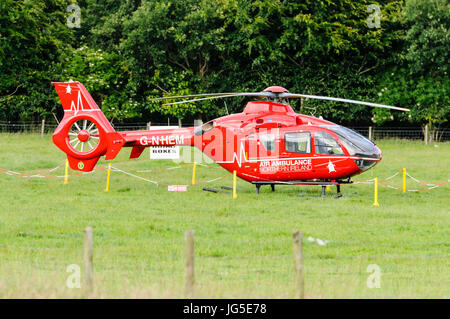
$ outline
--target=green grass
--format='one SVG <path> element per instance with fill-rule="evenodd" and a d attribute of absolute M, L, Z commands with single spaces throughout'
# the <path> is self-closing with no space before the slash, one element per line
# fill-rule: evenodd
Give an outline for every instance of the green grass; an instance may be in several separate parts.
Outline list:
<path fill-rule="evenodd" d="M 304 240 L 306 297 L 311 298 L 450 298 L 449 248 L 450 244 L 449 184 L 429 191 L 403 193 L 380 185 L 379 207 L 373 207 L 373 184 L 358 184 L 342 187 L 344 198 L 314 198 L 321 193 L 319 187 L 297 186 L 279 186 L 274 194 L 268 186 L 262 187 L 260 196 L 255 194 L 254 186 L 243 181 L 238 181 L 238 198 L 233 200 L 230 194 L 215 194 L 202 191 L 202 186 L 189 187 L 187 192 L 168 192 L 166 186 L 157 186 L 117 172 L 112 172 L 110 193 L 105 193 L 106 171 L 71 177 L 67 186 L 61 178 L 21 178 L 0 173 L 0 298 L 32 297 L 180 298 L 184 296 L 184 230 L 195 229 L 196 269 L 196 297 L 217 298 L 290 298 L 294 296 L 293 277 L 292 232 L 301 228 L 305 239 L 309 236 L 329 241 L 326 247 Z M 421 142 L 383 140 L 378 143 L 383 152 L 383 160 L 375 169 L 356 177 L 359 181 L 387 177 L 404 167 L 414 176 L 432 184 L 450 179 L 450 143 L 424 146 Z M 51 136 L 0 134 L 0 167 L 19 172 L 39 173 L 64 162 L 66 156 L 51 143 Z M 83 289 L 69 289 L 66 285 L 68 264 L 78 264 L 83 268 L 83 230 L 87 225 L 94 228 L 94 267 L 95 291 L 87 295 Z M 151 169 L 178 166 L 174 162 L 149 160 L 148 150 L 137 160 L 128 160 L 129 150 L 123 150 L 113 165 L 124 170 Z M 192 168 L 187 166 L 174 170 L 137 174 L 146 178 L 168 184 L 190 184 Z M 369 289 L 366 284 L 368 264 L 377 264 L 381 269 L 381 288 Z M 198 166 L 197 181 L 204 181 L 225 175 L 226 171 Z M 231 186 L 233 176 L 228 173 L 224 179 L 211 183 L 210 187 Z M 386 183 L 401 186 L 401 174 Z M 408 178 L 408 189 L 423 188 Z M 64 174 L 62 167 L 52 175 Z M 105 167 L 106 162 L 100 161 L 97 167 Z"/>

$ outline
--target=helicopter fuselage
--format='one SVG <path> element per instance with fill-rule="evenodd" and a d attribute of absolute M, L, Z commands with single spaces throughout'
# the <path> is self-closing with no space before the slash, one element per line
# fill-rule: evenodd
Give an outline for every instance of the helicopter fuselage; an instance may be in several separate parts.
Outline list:
<path fill-rule="evenodd" d="M 221 117 L 197 127 L 149 131 L 119 132 L 125 140 L 124 146 L 133 147 L 130 158 L 138 157 L 145 147 L 154 146 L 189 145 L 197 148 L 225 169 L 231 172 L 236 171 L 238 177 L 250 182 L 319 181 L 339 181 L 358 174 L 376 165 L 382 159 L 382 153 L 376 145 L 361 135 L 344 127 L 316 117 L 295 113 L 289 105 L 270 101 L 254 101 L 248 103 L 243 112 Z"/>

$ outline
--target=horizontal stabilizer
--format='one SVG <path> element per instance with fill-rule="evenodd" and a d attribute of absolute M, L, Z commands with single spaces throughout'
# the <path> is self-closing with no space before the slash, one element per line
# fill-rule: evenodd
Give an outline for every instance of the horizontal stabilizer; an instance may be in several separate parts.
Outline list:
<path fill-rule="evenodd" d="M 143 151 L 144 151 L 145 147 L 141 147 L 135 146 L 132 148 L 132 150 L 130 154 L 130 159 L 132 159 L 139 158 Z"/>

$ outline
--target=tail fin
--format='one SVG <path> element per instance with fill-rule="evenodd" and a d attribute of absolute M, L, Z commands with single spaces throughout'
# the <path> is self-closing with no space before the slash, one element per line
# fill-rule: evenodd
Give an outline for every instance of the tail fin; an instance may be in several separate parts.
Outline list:
<path fill-rule="evenodd" d="M 99 110 L 99 108 L 93 99 L 84 86 L 84 85 L 79 82 L 53 82 L 59 97 L 62 105 L 65 112 L 68 111 L 74 112 L 74 116 L 80 111 Z"/>
<path fill-rule="evenodd" d="M 106 155 L 106 160 L 115 158 L 125 142 L 121 134 L 115 131 L 84 86 L 78 82 L 53 82 L 64 110 L 64 117 L 53 134 L 53 140 L 55 145 L 67 154 L 70 167 L 75 170 L 86 171 L 92 171 L 92 170 L 101 156 Z"/>

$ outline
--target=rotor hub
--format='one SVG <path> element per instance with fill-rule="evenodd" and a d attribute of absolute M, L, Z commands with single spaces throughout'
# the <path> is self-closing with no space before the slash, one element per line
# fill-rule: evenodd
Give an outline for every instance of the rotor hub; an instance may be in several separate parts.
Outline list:
<path fill-rule="evenodd" d="M 86 130 L 84 129 L 79 131 L 77 136 L 79 140 L 79 141 L 83 142 L 87 142 L 89 140 L 90 136 L 89 132 Z"/>
<path fill-rule="evenodd" d="M 280 86 L 271 86 L 267 88 L 262 92 L 280 93 L 285 93 L 289 92 L 288 90 Z"/>

